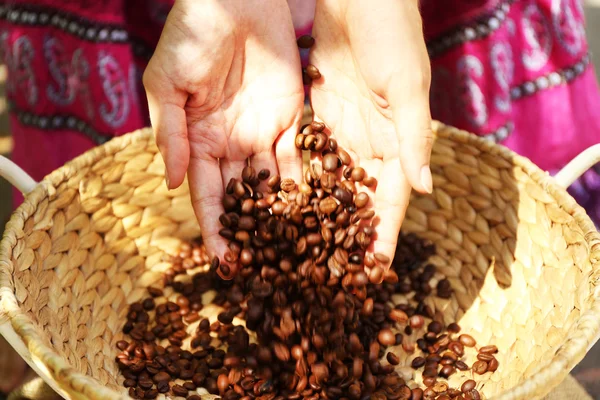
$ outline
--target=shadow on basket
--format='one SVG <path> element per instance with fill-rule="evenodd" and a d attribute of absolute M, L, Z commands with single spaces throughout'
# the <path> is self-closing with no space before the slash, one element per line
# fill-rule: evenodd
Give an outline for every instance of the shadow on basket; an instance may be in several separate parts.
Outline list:
<path fill-rule="evenodd" d="M 496 372 L 476 376 L 477 387 L 486 398 L 520 399 L 541 397 L 558 385 L 596 340 L 598 329 L 598 298 L 595 284 L 598 274 L 598 235 L 584 211 L 546 173 L 502 147 L 484 141 L 459 130 L 435 124 L 436 139 L 431 160 L 435 191 L 429 196 L 414 195 L 402 228 L 434 243 L 437 251 L 429 260 L 438 269 L 431 282 L 432 286 L 445 276 L 454 290 L 450 299 L 430 296 L 424 302 L 445 325 L 456 322 L 479 343 L 497 345 L 500 365 Z M 116 139 L 89 152 L 51 174 L 29 194 L 24 204 L 12 215 L 0 246 L 1 333 L 51 385 L 65 397 L 94 399 L 127 397 L 115 359 L 128 305 L 146 297 L 147 286 L 163 286 L 162 274 L 172 266 L 163 255 L 177 253 L 182 240 L 191 240 L 200 234 L 190 203 L 187 185 L 169 192 L 164 186 L 164 165 L 148 129 Z M 451 386 L 473 377 L 472 371 L 458 372 L 448 379 Z M 405 366 L 417 355 L 409 355 L 400 348 L 393 349 Z M 468 354 L 465 361 L 472 366 L 476 353 Z M 421 383 L 422 377 L 411 372 L 413 380 Z"/>

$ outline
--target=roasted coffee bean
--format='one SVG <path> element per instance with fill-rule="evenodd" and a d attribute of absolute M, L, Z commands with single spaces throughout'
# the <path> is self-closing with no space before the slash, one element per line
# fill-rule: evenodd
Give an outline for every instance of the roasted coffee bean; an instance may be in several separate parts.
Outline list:
<path fill-rule="evenodd" d="M 383 329 L 379 332 L 378 337 L 379 343 L 383 346 L 390 346 L 394 344 L 395 342 L 395 336 L 391 329 L 387 328 Z"/>
<path fill-rule="evenodd" d="M 455 368 L 451 365 L 446 365 L 440 370 L 439 374 L 441 377 L 446 378 L 450 377 L 455 371 Z"/>
<path fill-rule="evenodd" d="M 334 171 L 339 167 L 340 161 L 340 160 L 337 154 L 333 153 L 327 153 L 323 158 L 322 165 L 324 170 L 329 172 L 333 172 Z"/>
<path fill-rule="evenodd" d="M 339 187 L 335 187 L 332 192 L 333 197 L 334 197 L 343 204 L 350 204 L 352 201 L 352 193 L 349 192 L 344 189 Z"/>
<path fill-rule="evenodd" d="M 309 64 L 305 69 L 307 74 L 312 80 L 316 80 L 322 77 L 318 69 L 313 65 Z"/>
<path fill-rule="evenodd" d="M 423 357 L 415 357 L 411 363 L 412 368 L 416 369 L 420 368 L 424 366 L 426 362 L 426 359 Z"/>
<path fill-rule="evenodd" d="M 297 45 L 298 47 L 303 49 L 307 49 L 313 46 L 315 42 L 315 40 L 312 36 L 308 35 L 302 35 L 304 36 L 300 36 L 297 40 Z"/>
<path fill-rule="evenodd" d="M 342 164 L 346 166 L 350 164 L 351 162 L 352 161 L 350 156 L 344 149 L 338 148 L 337 151 L 337 153 Z"/>
<path fill-rule="evenodd" d="M 356 182 L 361 182 L 365 176 L 365 171 L 363 168 L 359 167 L 356 167 L 352 169 L 352 171 L 350 179 L 351 179 Z"/>
<path fill-rule="evenodd" d="M 390 364 L 395 366 L 399 364 L 400 361 L 398 356 L 391 352 L 388 352 L 386 358 L 387 360 Z"/>
<path fill-rule="evenodd" d="M 355 202 L 356 207 L 360 209 L 361 208 L 365 207 L 368 203 L 370 199 L 368 194 L 364 193 L 363 191 L 356 195 Z"/>
<path fill-rule="evenodd" d="M 186 397 L 189 392 L 189 391 L 182 386 L 177 384 L 175 384 L 171 389 L 174 395 L 179 396 Z"/>
<path fill-rule="evenodd" d="M 383 280 L 383 276 L 384 272 L 382 268 L 377 266 L 371 270 L 369 277 L 369 281 L 373 284 L 378 284 L 382 282 Z"/>
<path fill-rule="evenodd" d="M 376 185 L 377 183 L 377 182 L 376 178 L 368 176 L 362 180 L 362 184 L 368 187 L 372 187 Z"/>
<path fill-rule="evenodd" d="M 328 143 L 328 139 L 326 135 L 322 133 L 318 133 L 317 135 L 316 133 L 316 138 L 314 146 L 314 151 L 319 152 L 325 150 Z"/>
<path fill-rule="evenodd" d="M 477 361 L 473 364 L 472 368 L 473 372 L 477 374 L 481 375 L 487 372 L 488 368 L 488 364 L 484 361 Z"/>
<path fill-rule="evenodd" d="M 448 332 L 455 333 L 456 333 L 460 332 L 461 328 L 457 323 L 453 322 L 454 323 L 450 323 L 447 328 Z"/>
<path fill-rule="evenodd" d="M 481 361 L 484 361 L 489 363 L 495 357 L 491 354 L 484 353 L 480 353 L 477 355 L 477 359 Z"/>
<path fill-rule="evenodd" d="M 410 325 L 413 329 L 417 329 L 421 328 L 424 324 L 424 320 L 422 316 L 418 315 L 413 315 L 410 319 L 409 321 Z"/>
<path fill-rule="evenodd" d="M 413 390 L 412 388 L 411 396 L 410 400 L 422 400 L 423 398 L 423 389 L 419 388 L 414 388 Z"/>
<path fill-rule="evenodd" d="M 463 356 L 464 354 L 464 347 L 462 343 L 455 341 L 449 342 L 448 349 L 454 353 L 458 356 Z"/>
<path fill-rule="evenodd" d="M 499 365 L 499 361 L 495 358 L 492 358 L 488 363 L 488 367 L 487 371 L 490 372 L 494 372 L 498 369 Z"/>
<path fill-rule="evenodd" d="M 493 345 L 486 345 L 488 346 L 484 346 L 479 349 L 479 352 L 485 354 L 494 354 L 498 352 L 498 350 L 497 346 Z"/>
<path fill-rule="evenodd" d="M 462 334 L 459 336 L 459 340 L 462 345 L 466 347 L 473 347 L 477 344 L 476 343 L 475 339 L 471 336 L 467 334 Z"/>
<path fill-rule="evenodd" d="M 474 380 L 470 379 L 469 379 L 462 384 L 461 389 L 462 392 L 465 393 L 471 392 L 475 387 L 476 386 L 476 382 Z"/>

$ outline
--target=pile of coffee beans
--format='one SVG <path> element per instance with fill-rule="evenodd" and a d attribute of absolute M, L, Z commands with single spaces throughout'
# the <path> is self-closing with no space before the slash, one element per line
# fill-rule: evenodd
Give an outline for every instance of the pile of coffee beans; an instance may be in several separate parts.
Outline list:
<path fill-rule="evenodd" d="M 227 399 L 357 399 L 481 398 L 472 381 L 465 382 L 460 390 L 451 388 L 437 378 L 447 378 L 457 370 L 469 369 L 461 359 L 465 346 L 475 346 L 475 341 L 465 334 L 452 338 L 460 329 L 455 323 L 446 327 L 436 321 L 430 322 L 423 337 L 413 342 L 410 337 L 435 316 L 424 300 L 431 295 L 447 298 L 452 294 L 447 279 L 438 279 L 434 288 L 430 284 L 437 271 L 426 259 L 434 253 L 434 248 L 413 235 L 401 236 L 389 270 L 383 266 L 391 261 L 382 254 L 367 253 L 375 229 L 369 224 L 375 214 L 368 207 L 368 195 L 357 191 L 356 184 L 369 179 L 360 167 L 353 168 L 331 139 L 323 151 L 323 164 L 313 163 L 301 184 L 246 167 L 242 173 L 242 179 L 229 182 L 223 202 L 226 212 L 220 218 L 223 228 L 220 233 L 230 242 L 222 262 L 216 258 L 209 260 L 202 245 L 184 245 L 179 255 L 170 259 L 174 266 L 164 274 L 165 286 L 175 293 L 174 301 L 166 301 L 161 289 L 149 288 L 150 297 L 131 305 L 123 332 L 131 339 L 119 341 L 117 360 L 132 398 L 155 398 L 161 393 L 196 399 L 198 387 Z M 407 354 L 422 350 L 424 357 L 413 358 L 412 367 L 423 368 L 424 388 L 410 388 L 396 370 L 399 360 L 397 353 L 385 351 L 389 346 L 400 346 Z M 482 347 L 472 371 L 479 373 L 496 370 L 495 346 Z M 204 297 L 210 290 L 217 293 L 210 303 L 221 310 L 212 322 L 201 315 L 207 307 Z M 392 307 L 393 295 L 405 295 L 410 301 Z M 266 183 L 267 191 L 259 191 L 260 183 Z M 256 336 L 252 341 L 249 332 Z"/>
<path fill-rule="evenodd" d="M 225 213 L 219 217 L 222 227 L 219 234 L 229 242 L 224 257 L 210 259 L 201 243 L 184 243 L 179 254 L 169 257 L 172 267 L 164 273 L 164 289 L 150 287 L 148 297 L 130 305 L 124 330 L 125 338 L 116 344 L 120 352 L 116 359 L 131 397 L 151 399 L 164 395 L 198 400 L 203 392 L 218 395 L 225 400 L 342 399 L 353 400 L 414 399 L 440 399 L 476 400 L 482 398 L 472 378 L 453 389 L 445 380 L 460 370 L 480 374 L 497 370 L 496 346 L 479 347 L 476 361 L 470 368 L 466 361 L 466 348 L 476 348 L 475 340 L 454 323 L 445 326 L 427 304 L 428 297 L 451 298 L 451 284 L 427 261 L 436 249 L 413 235 L 400 236 L 394 259 L 368 251 L 375 234 L 370 196 L 360 188 L 373 188 L 378 183 L 329 137 L 322 123 L 314 122 L 302 128 L 295 141 L 297 148 L 318 154 L 321 161 L 312 163 L 300 183 L 248 166 L 227 184 L 223 202 Z M 321 73 L 312 65 L 303 70 L 308 79 L 318 79 Z M 422 371 L 422 385 L 406 375 L 406 369 Z M 305 49 L 315 43 L 311 37 L 301 37 L 297 44 Z"/>

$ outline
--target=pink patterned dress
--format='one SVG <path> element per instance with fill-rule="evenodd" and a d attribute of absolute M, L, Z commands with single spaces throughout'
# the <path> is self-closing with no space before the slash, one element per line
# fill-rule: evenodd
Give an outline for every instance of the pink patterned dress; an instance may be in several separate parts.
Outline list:
<path fill-rule="evenodd" d="M 432 62 L 431 104 L 433 117 L 503 144 L 528 157 L 544 169 L 556 171 L 583 149 L 600 141 L 600 97 L 585 38 L 582 4 L 580 0 L 420 0 L 427 43 Z M 9 67 L 8 96 L 15 147 L 12 158 L 37 180 L 80 153 L 113 137 L 149 124 L 146 102 L 141 81 L 142 72 L 156 44 L 173 0 L 12 0 L 0 4 L 0 59 Z M 592 170 L 572 188 L 572 192 L 596 220 L 600 221 L 600 177 Z M 315 0 L 289 0 L 298 35 L 310 32 Z"/>

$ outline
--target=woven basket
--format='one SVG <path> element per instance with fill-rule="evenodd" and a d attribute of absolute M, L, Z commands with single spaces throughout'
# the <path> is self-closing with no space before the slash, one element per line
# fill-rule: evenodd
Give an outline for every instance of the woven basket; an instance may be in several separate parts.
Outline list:
<path fill-rule="evenodd" d="M 600 237 L 587 215 L 563 189 L 597 160 L 600 149 L 592 147 L 554 179 L 527 160 L 503 148 L 459 130 L 435 123 L 436 140 L 431 160 L 435 191 L 431 196 L 414 195 L 402 229 L 435 242 L 438 251 L 431 261 L 450 279 L 455 292 L 451 299 L 429 298 L 431 308 L 448 323 L 455 320 L 480 343 L 498 345 L 500 366 L 496 373 L 477 376 L 478 388 L 489 399 L 529 399 L 542 397 L 562 381 L 598 338 L 600 321 L 599 278 Z M 164 186 L 164 166 L 149 128 L 120 137 L 81 156 L 54 172 L 38 184 L 5 160 L 0 159 L 0 171 L 28 196 L 8 222 L 0 248 L 0 331 L 36 371 L 64 398 L 116 399 L 129 397 L 120 385 L 122 380 L 114 360 L 128 305 L 143 297 L 148 285 L 161 286 L 161 272 L 169 267 L 162 255 L 176 251 L 181 239 L 190 239 L 199 235 L 186 184 L 170 192 Z M 466 378 L 462 375 L 454 374 L 450 384 Z M 413 358 L 398 350 L 404 363 Z"/>

